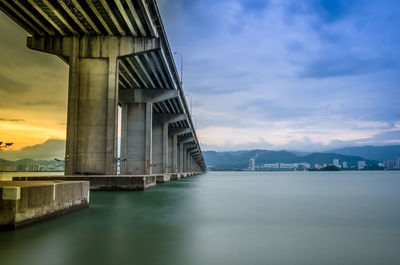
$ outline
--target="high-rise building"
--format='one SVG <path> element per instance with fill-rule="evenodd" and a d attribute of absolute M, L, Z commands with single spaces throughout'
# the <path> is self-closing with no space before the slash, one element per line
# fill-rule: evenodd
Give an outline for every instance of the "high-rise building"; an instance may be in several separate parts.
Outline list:
<path fill-rule="evenodd" d="M 249 169 L 253 171 L 255 170 L 255 159 L 253 158 L 251 159 L 249 159 Z"/>
<path fill-rule="evenodd" d="M 333 165 L 337 167 L 339 167 L 339 160 L 337 159 L 333 159 Z"/>
<path fill-rule="evenodd" d="M 348 165 L 346 161 L 343 161 L 342 166 L 342 168 L 348 168 Z"/>
<path fill-rule="evenodd" d="M 357 165 L 359 170 L 363 169 L 366 165 L 366 162 L 364 161 L 357 161 Z"/>

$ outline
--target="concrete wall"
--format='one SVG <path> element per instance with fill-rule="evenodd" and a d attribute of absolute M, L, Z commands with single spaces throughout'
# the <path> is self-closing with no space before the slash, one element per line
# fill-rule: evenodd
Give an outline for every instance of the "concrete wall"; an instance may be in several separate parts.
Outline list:
<path fill-rule="evenodd" d="M 88 207 L 90 194 L 89 189 L 89 182 L 85 181 L 73 182 L 68 182 L 16 181 L 2 181 L 0 184 L 0 228 L 5 229 L 11 229 L 66 212 L 74 209 Z"/>

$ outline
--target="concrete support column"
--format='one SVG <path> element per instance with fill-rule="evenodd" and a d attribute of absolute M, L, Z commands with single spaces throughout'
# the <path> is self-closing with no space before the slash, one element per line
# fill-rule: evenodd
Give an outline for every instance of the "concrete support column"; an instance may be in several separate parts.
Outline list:
<path fill-rule="evenodd" d="M 128 103 L 122 105 L 122 128 L 121 151 L 121 174 L 152 174 L 152 132 L 153 134 L 152 125 L 152 103 Z"/>
<path fill-rule="evenodd" d="M 126 103 L 122 103 L 121 106 L 121 137 L 120 142 L 121 140 L 120 151 L 120 174 L 125 175 L 127 174 L 127 137 L 128 131 L 127 127 L 128 108 L 128 104 Z"/>
<path fill-rule="evenodd" d="M 67 175 L 78 174 L 117 174 L 117 125 L 118 91 L 117 87 L 118 81 L 118 66 L 116 57 L 100 58 L 94 57 L 84 58 L 79 56 L 79 51 L 80 47 L 78 38 L 74 38 L 70 58 L 68 112 L 67 125 L 66 167 L 65 172 Z"/>
<path fill-rule="evenodd" d="M 164 123 L 162 129 L 162 134 L 163 132 L 162 138 L 163 150 L 162 154 L 163 164 L 162 173 L 168 173 L 170 172 L 169 168 L 170 168 L 169 162 L 170 164 L 169 155 L 169 142 L 168 127 L 168 123 Z"/>
<path fill-rule="evenodd" d="M 178 164 L 178 171 L 179 173 L 183 173 L 184 171 L 184 152 L 183 143 L 179 143 L 178 151 L 179 155 Z"/>
<path fill-rule="evenodd" d="M 185 171 L 188 172 L 190 171 L 190 152 L 189 154 L 188 150 L 186 150 L 186 167 Z"/>
<path fill-rule="evenodd" d="M 168 172 L 168 123 L 158 123 L 154 122 L 153 125 L 153 162 L 153 174 L 159 174 Z"/>
<path fill-rule="evenodd" d="M 173 140 L 174 135 L 168 135 L 168 169 L 168 173 L 172 173 L 176 171 L 174 171 L 174 165 L 173 167 L 174 162 L 174 158 L 173 153 L 174 153 Z"/>
<path fill-rule="evenodd" d="M 172 171 L 173 173 L 177 173 L 179 172 L 178 165 L 178 146 L 177 135 L 173 135 L 172 138 L 172 144 L 171 142 L 172 148 Z"/>
<path fill-rule="evenodd" d="M 182 158 L 183 156 L 183 161 L 182 166 L 183 164 L 182 171 L 183 172 L 187 172 L 187 149 L 185 148 L 183 148 L 183 154 Z"/>

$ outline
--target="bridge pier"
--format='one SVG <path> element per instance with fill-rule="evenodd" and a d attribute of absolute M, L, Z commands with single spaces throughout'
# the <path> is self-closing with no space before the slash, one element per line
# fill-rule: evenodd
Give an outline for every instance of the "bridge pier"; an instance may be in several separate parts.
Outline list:
<path fill-rule="evenodd" d="M 171 136 L 171 142 L 172 150 L 171 154 L 172 160 L 172 172 L 175 173 L 179 173 L 178 168 L 178 147 L 177 136 L 176 134 Z"/>
<path fill-rule="evenodd" d="M 74 42 L 73 54 L 70 58 L 69 90 L 67 128 L 67 140 L 65 170 L 66 174 L 116 174 L 117 129 L 117 108 L 118 90 L 117 86 L 118 80 L 117 58 L 80 58 L 77 56 L 78 50 L 76 39 Z M 103 112 L 106 115 L 98 115 Z"/>
<path fill-rule="evenodd" d="M 28 37 L 27 46 L 32 49 L 56 55 L 70 64 L 69 75 L 66 153 L 65 162 L 65 175 L 83 174 L 88 175 L 117 175 L 117 141 L 119 89 L 119 64 L 118 59 L 122 56 L 143 52 L 160 48 L 160 40 L 156 38 L 141 38 L 130 36 L 123 37 L 111 36 L 86 36 L 60 37 Z"/>
<path fill-rule="evenodd" d="M 169 173 L 167 172 L 168 160 L 168 124 L 157 123 L 153 121 L 153 144 L 152 149 L 153 161 L 153 165 L 152 170 L 154 174 Z"/>
<path fill-rule="evenodd" d="M 122 105 L 122 111 L 123 115 L 122 117 L 121 154 L 121 174 L 152 174 L 152 161 L 153 131 L 153 123 L 152 115 L 153 117 L 152 103 L 126 103 Z M 126 113 L 126 120 L 124 117 L 124 113 Z"/>
<path fill-rule="evenodd" d="M 178 146 L 179 146 L 178 150 L 179 154 L 178 165 L 178 171 L 179 173 L 183 173 L 184 169 L 184 152 L 183 143 L 179 143 Z"/>

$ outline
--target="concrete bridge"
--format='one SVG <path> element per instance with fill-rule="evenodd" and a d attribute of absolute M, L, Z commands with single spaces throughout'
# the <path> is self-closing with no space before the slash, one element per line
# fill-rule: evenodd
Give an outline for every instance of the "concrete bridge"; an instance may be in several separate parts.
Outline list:
<path fill-rule="evenodd" d="M 149 175 L 171 173 L 204 172 L 206 167 L 195 130 L 156 2 L 152 0 L 81 0 L 0 0 L 0 9 L 29 33 L 31 36 L 27 38 L 27 46 L 31 49 L 56 55 L 69 65 L 69 75 L 66 156 L 65 161 L 65 175 Z M 120 152 L 120 172 L 116 169 Z"/>

